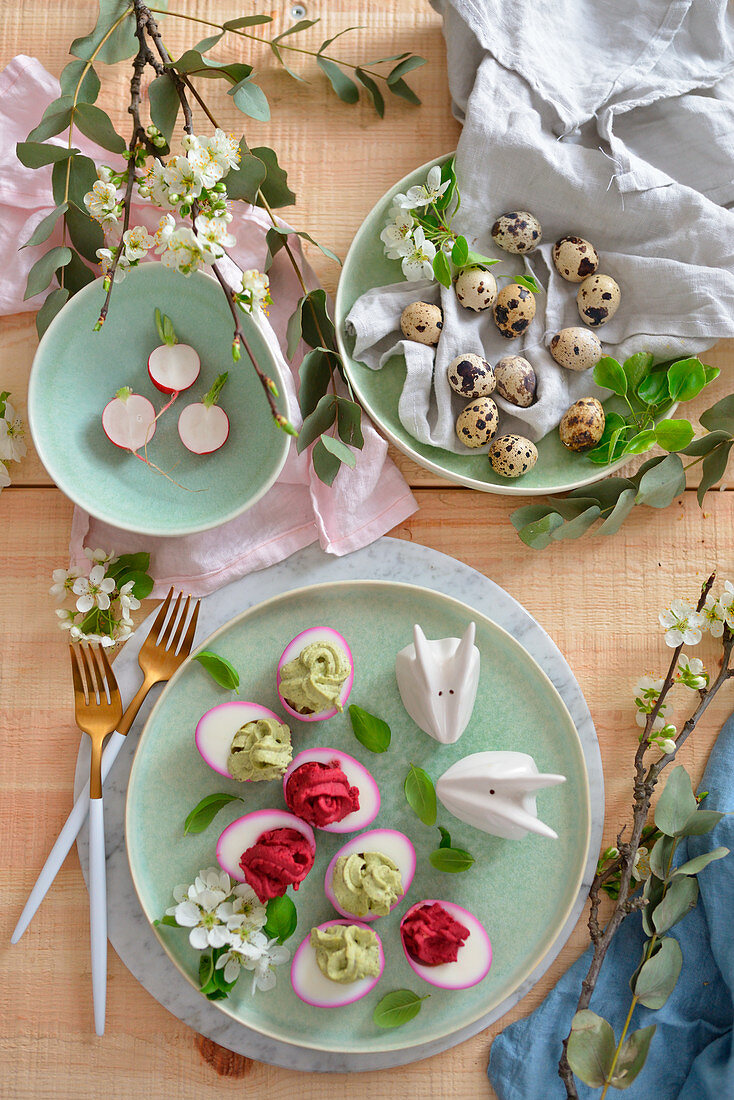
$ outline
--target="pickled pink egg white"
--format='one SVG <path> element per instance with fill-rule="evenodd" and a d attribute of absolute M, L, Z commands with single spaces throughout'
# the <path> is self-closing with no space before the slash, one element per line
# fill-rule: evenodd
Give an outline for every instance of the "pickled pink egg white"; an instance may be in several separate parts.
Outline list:
<path fill-rule="evenodd" d="M 287 811 L 267 809 L 247 814 L 231 823 L 221 834 L 217 843 L 216 858 L 222 868 L 234 879 L 239 882 L 246 881 L 239 863 L 243 853 L 255 845 L 263 834 L 272 830 L 283 828 L 290 828 L 298 831 L 306 838 L 314 852 L 316 847 L 314 834 L 311 826 Z"/>
<path fill-rule="evenodd" d="M 346 641 L 340 633 L 328 627 L 313 627 L 302 632 L 289 643 L 278 662 L 277 671 L 278 696 L 285 710 L 292 716 L 304 722 L 309 722 L 326 720 L 340 713 L 336 706 L 323 711 L 310 714 L 300 713 L 291 707 L 280 693 L 281 671 L 284 666 L 297 658 L 307 645 L 315 643 L 326 643 L 340 650 L 345 656 L 351 672 L 342 686 L 339 697 L 342 710 L 345 706 L 354 682 L 354 663 L 351 651 Z"/>
<path fill-rule="evenodd" d="M 474 915 L 455 903 L 436 899 L 426 899 L 415 904 L 405 913 L 401 921 L 401 933 L 403 922 L 417 909 L 435 904 L 440 905 L 452 917 L 470 931 L 469 935 L 459 950 L 456 961 L 432 966 L 425 965 L 412 958 L 406 947 L 401 934 L 401 942 L 408 963 L 416 974 L 428 983 L 440 988 L 454 990 L 469 988 L 484 979 L 489 971 L 492 961 L 492 949 L 489 937 L 485 929 Z"/>
<path fill-rule="evenodd" d="M 315 951 L 310 944 L 310 930 L 308 935 L 296 950 L 291 967 L 291 980 L 294 991 L 300 999 L 312 1006 L 324 1008 L 346 1006 L 362 998 L 372 991 L 380 979 L 384 969 L 385 961 L 382 943 L 377 936 L 380 961 L 380 971 L 377 977 L 371 977 L 348 983 L 339 983 L 327 978 L 318 967 Z M 317 926 L 322 929 L 339 925 L 367 927 L 362 921 L 353 918 L 341 920 L 334 919 Z"/>
<path fill-rule="evenodd" d="M 332 880 L 335 864 L 339 857 L 368 851 L 380 853 L 392 860 L 400 871 L 403 893 L 392 908 L 400 904 L 410 888 L 416 869 L 416 854 L 412 843 L 406 835 L 398 831 L 387 829 L 377 829 L 362 833 L 352 838 L 335 853 L 326 871 L 324 887 L 326 895 L 336 910 L 345 917 L 364 922 L 369 922 L 380 918 L 377 914 L 367 914 L 357 918 L 341 907 L 338 903 L 332 887 Z"/>
<path fill-rule="evenodd" d="M 240 728 L 249 722 L 265 718 L 273 719 L 282 724 L 282 720 L 275 713 L 256 703 L 244 701 L 230 701 L 215 706 L 204 714 L 196 726 L 195 740 L 198 751 L 208 765 L 222 776 L 233 778 L 227 768 L 227 764 L 233 738 Z"/>
<path fill-rule="evenodd" d="M 283 777 L 283 788 L 285 797 L 288 780 L 293 772 L 305 763 L 314 762 L 329 764 L 336 760 L 351 786 L 357 787 L 359 792 L 359 809 L 348 814 L 341 820 L 327 825 L 315 827 L 331 833 L 345 833 L 354 832 L 371 824 L 379 812 L 381 799 L 378 786 L 371 774 L 359 761 L 342 751 L 329 748 L 314 748 L 298 753 L 286 770 Z"/>

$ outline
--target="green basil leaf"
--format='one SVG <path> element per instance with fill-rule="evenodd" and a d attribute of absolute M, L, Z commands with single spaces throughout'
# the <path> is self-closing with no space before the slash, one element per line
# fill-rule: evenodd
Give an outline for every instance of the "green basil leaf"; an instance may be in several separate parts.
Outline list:
<path fill-rule="evenodd" d="M 194 807 L 187 816 L 184 823 L 184 835 L 195 834 L 203 832 L 222 808 L 233 801 L 244 801 L 238 796 L 223 792 L 211 794 L 205 797 Z"/>
<path fill-rule="evenodd" d="M 383 720 L 373 715 L 359 706 L 353 704 L 349 706 L 348 711 L 354 734 L 357 739 L 365 748 L 374 753 L 381 753 L 387 751 L 391 742 L 391 731 L 389 725 Z"/>
<path fill-rule="evenodd" d="M 451 836 L 447 829 L 439 825 L 438 827 L 441 837 L 439 845 L 439 849 L 451 849 L 452 845 Z"/>
<path fill-rule="evenodd" d="M 297 912 L 295 904 L 289 896 L 284 896 L 271 898 L 267 903 L 266 910 L 267 917 L 263 932 L 270 938 L 275 937 L 281 945 L 295 932 L 297 925 Z"/>
<path fill-rule="evenodd" d="M 373 1021 L 379 1028 L 392 1028 L 401 1026 L 409 1022 L 419 1013 L 422 1002 L 431 995 L 427 994 L 421 997 L 406 988 L 392 992 L 383 997 L 376 1006 L 373 1013 Z"/>
<path fill-rule="evenodd" d="M 706 385 L 706 377 L 703 365 L 696 357 L 678 361 L 667 370 L 667 378 L 669 393 L 672 400 L 677 401 L 688 401 L 697 395 Z"/>
<path fill-rule="evenodd" d="M 429 861 L 436 870 L 449 873 L 461 873 L 469 870 L 476 860 L 467 850 L 457 848 L 440 846 L 429 854 Z"/>
<path fill-rule="evenodd" d="M 220 686 L 229 690 L 237 690 L 240 682 L 239 674 L 229 660 L 211 651 L 203 650 L 194 656 L 194 660 L 198 661 L 215 681 Z"/>
<path fill-rule="evenodd" d="M 334 62 L 318 54 L 316 60 L 317 64 L 326 75 L 333 89 L 342 101 L 349 104 L 357 104 L 359 97 L 359 89 L 353 80 Z"/>
<path fill-rule="evenodd" d="M 411 764 L 404 783 L 404 792 L 407 802 L 422 822 L 426 825 L 431 826 L 435 824 L 437 815 L 437 807 L 435 787 L 431 778 L 423 769 Z"/>
<path fill-rule="evenodd" d="M 626 396 L 628 389 L 628 379 L 623 367 L 618 361 L 609 356 L 603 356 L 593 369 L 594 381 L 601 387 L 612 390 L 612 392 L 620 396 Z"/>
<path fill-rule="evenodd" d="M 682 451 L 689 445 L 694 435 L 694 430 L 690 422 L 684 419 L 667 419 L 662 421 L 656 426 L 655 437 L 658 444 L 664 449 L 670 452 Z"/>

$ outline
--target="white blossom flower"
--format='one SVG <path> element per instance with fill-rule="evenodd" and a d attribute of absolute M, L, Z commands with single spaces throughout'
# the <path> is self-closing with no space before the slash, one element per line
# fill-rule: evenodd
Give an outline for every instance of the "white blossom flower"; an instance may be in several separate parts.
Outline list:
<path fill-rule="evenodd" d="M 84 195 L 83 201 L 89 212 L 90 216 L 104 226 L 117 221 L 118 209 L 117 192 L 114 184 L 99 178 L 94 184 L 92 190 Z"/>
<path fill-rule="evenodd" d="M 715 638 L 721 637 L 723 633 L 726 615 L 726 610 L 722 605 L 719 599 L 710 591 L 707 596 L 702 610 L 702 614 L 704 619 L 704 628 Z"/>
<path fill-rule="evenodd" d="M 642 728 L 646 727 L 648 716 L 652 710 L 652 706 L 646 710 L 638 710 L 636 717 L 637 725 Z M 651 730 L 655 732 L 661 731 L 664 727 L 666 723 L 665 719 L 662 713 L 658 713 L 653 721 Z M 660 708 L 663 712 L 665 709 L 665 703 Z"/>
<path fill-rule="evenodd" d="M 108 184 L 111 182 L 112 176 L 112 169 L 107 166 L 99 165 L 101 166 L 97 166 L 97 174 L 98 180 Z"/>
<path fill-rule="evenodd" d="M 102 548 L 98 548 L 92 549 L 88 547 L 84 547 L 83 552 L 86 558 L 95 565 L 100 565 L 111 564 L 117 561 L 117 557 L 113 551 L 108 552 Z"/>
<path fill-rule="evenodd" d="M 433 279 L 432 261 L 436 253 L 436 248 L 431 241 L 426 240 L 423 228 L 419 226 L 415 230 L 411 244 L 411 251 L 403 256 L 401 265 L 403 273 L 408 281 L 417 281 L 421 279 Z"/>
<path fill-rule="evenodd" d="M 175 156 L 170 158 L 163 170 L 162 176 L 168 186 L 168 205 L 172 205 L 177 201 L 172 198 L 174 194 L 178 196 L 178 202 L 185 202 L 200 197 L 203 185 L 202 172 L 189 160 L 188 156 Z"/>
<path fill-rule="evenodd" d="M 208 145 L 200 143 L 198 145 L 189 149 L 187 153 L 187 159 L 196 175 L 201 182 L 203 188 L 210 189 L 225 175 L 226 168 L 215 158 Z"/>
<path fill-rule="evenodd" d="M 724 617 L 726 624 L 730 630 L 734 630 L 734 585 L 727 579 L 724 583 L 724 589 L 719 598 L 719 605 Z"/>
<path fill-rule="evenodd" d="M 73 593 L 79 597 L 76 602 L 77 610 L 83 613 L 90 611 L 95 606 L 102 610 L 107 610 L 110 606 L 110 593 L 116 588 L 114 579 L 105 577 L 105 566 L 97 564 L 91 570 L 88 577 L 78 577 L 74 582 L 72 588 Z"/>
<path fill-rule="evenodd" d="M 112 266 L 118 247 L 112 249 L 105 247 L 95 251 L 99 260 L 103 275 L 107 275 Z M 121 283 L 131 264 L 123 252 L 120 257 L 115 269 L 114 280 L 115 283 Z"/>
<path fill-rule="evenodd" d="M 169 199 L 170 186 L 166 173 L 166 167 L 160 160 L 154 159 L 147 171 L 144 185 L 139 185 L 138 189 L 143 197 L 150 197 L 154 204 L 165 209 L 173 208 L 174 204 Z M 143 194 L 142 187 L 144 186 L 147 193 Z"/>
<path fill-rule="evenodd" d="M 417 209 L 434 203 L 449 187 L 449 179 L 441 183 L 441 170 L 439 166 L 435 166 L 430 169 L 425 184 L 410 187 L 405 196 L 400 195 L 393 201 L 404 200 L 407 209 Z"/>
<path fill-rule="evenodd" d="M 690 659 L 685 653 L 679 656 L 676 678 L 679 682 L 694 690 L 700 690 L 706 687 L 709 681 L 708 675 L 705 671 L 703 663 L 700 659 L 696 658 Z"/>
<path fill-rule="evenodd" d="M 24 439 L 25 433 L 23 422 L 10 402 L 6 399 L 4 415 L 0 420 L 0 459 L 4 461 L 20 461 L 27 451 Z"/>
<path fill-rule="evenodd" d="M 277 938 L 267 941 L 267 945 L 252 967 L 253 972 L 252 995 L 259 989 L 264 992 L 273 988 L 276 984 L 276 976 L 274 968 L 287 962 L 290 958 L 290 951 L 277 943 Z M 254 933 L 252 937 L 261 935 L 259 933 Z"/>
<path fill-rule="evenodd" d="M 161 253 L 167 249 L 172 236 L 176 228 L 176 222 L 174 217 L 170 213 L 164 215 L 160 220 L 155 234 L 156 248 L 156 252 Z"/>
<path fill-rule="evenodd" d="M 270 295 L 269 280 L 268 276 L 256 269 L 247 269 L 242 274 L 240 292 L 243 299 L 242 304 L 249 309 L 263 309 L 265 305 L 272 303 L 272 299 Z"/>
<path fill-rule="evenodd" d="M 79 640 L 82 640 L 88 643 L 95 643 L 105 648 L 113 647 L 116 643 L 116 639 L 109 635 L 102 635 L 94 633 L 83 633 L 80 631 L 81 636 Z"/>
<path fill-rule="evenodd" d="M 64 569 L 54 569 L 52 575 L 53 584 L 48 592 L 60 603 L 71 593 L 74 582 L 79 578 L 80 574 L 77 569 L 73 568 L 68 570 Z"/>
<path fill-rule="evenodd" d="M 122 585 L 119 591 L 119 600 L 121 608 L 123 623 L 131 623 L 131 619 L 130 612 L 139 609 L 141 605 L 140 600 L 133 595 L 134 580 L 131 580 Z"/>
<path fill-rule="evenodd" d="M 0 460 L 0 491 L 11 484 L 11 479 L 4 461 Z"/>
<path fill-rule="evenodd" d="M 193 230 L 188 226 L 178 228 L 173 231 L 161 256 L 161 262 L 166 266 L 178 271 L 187 276 L 198 269 L 203 261 L 202 249 Z"/>
<path fill-rule="evenodd" d="M 216 961 L 216 969 L 223 969 L 225 982 L 231 982 L 238 979 L 241 969 L 253 970 L 262 957 L 264 952 L 267 948 L 267 937 L 258 931 L 249 936 L 242 936 L 234 933 L 230 939 L 230 948 Z"/>
<path fill-rule="evenodd" d="M 662 752 L 666 755 L 674 753 L 676 750 L 676 742 L 670 738 L 667 739 L 658 739 L 657 742 L 658 746 Z"/>
<path fill-rule="evenodd" d="M 386 256 L 391 259 L 398 259 L 404 257 L 412 248 L 412 232 L 415 220 L 407 210 L 394 207 L 390 213 L 391 220 L 381 232 L 380 238 L 383 243 Z"/>
<path fill-rule="evenodd" d="M 640 846 L 636 852 L 632 869 L 632 876 L 637 882 L 645 881 L 650 877 L 651 871 L 649 850 L 644 846 Z"/>
<path fill-rule="evenodd" d="M 222 176 L 226 175 L 229 170 L 238 166 L 241 159 L 238 141 L 232 133 L 227 134 L 217 127 L 213 136 L 207 139 L 207 148 L 212 157 L 222 169 Z"/>
<path fill-rule="evenodd" d="M 224 218 L 210 217 L 201 214 L 196 217 L 195 224 L 197 238 L 203 250 L 208 253 L 214 261 L 225 255 L 225 248 L 230 247 L 236 244 L 236 239 L 229 231 L 228 220 Z"/>
<path fill-rule="evenodd" d="M 671 649 L 683 644 L 688 645 L 694 645 L 700 642 L 702 629 L 705 624 L 704 616 L 681 599 L 674 599 L 671 604 L 670 608 L 659 614 L 659 621 L 665 632 L 665 642 Z"/>
<path fill-rule="evenodd" d="M 131 262 L 136 262 L 145 257 L 150 249 L 154 246 L 155 241 L 154 237 L 150 235 L 146 227 L 141 225 L 138 225 L 124 232 L 123 237 L 126 258 Z"/>
<path fill-rule="evenodd" d="M 208 946 L 215 947 L 229 946 L 230 938 L 226 924 L 217 914 L 217 910 L 231 891 L 230 876 L 214 867 L 201 871 L 191 886 L 177 886 L 173 893 L 178 905 L 167 911 L 179 925 L 190 929 L 189 940 L 191 946 L 198 950 L 205 950 Z"/>
<path fill-rule="evenodd" d="M 239 884 L 234 891 L 234 901 L 224 901 L 218 911 L 221 918 L 226 922 L 228 929 L 241 935 L 248 931 L 252 932 L 259 931 L 266 922 L 267 916 L 266 907 L 259 900 L 252 887 L 247 884 Z"/>

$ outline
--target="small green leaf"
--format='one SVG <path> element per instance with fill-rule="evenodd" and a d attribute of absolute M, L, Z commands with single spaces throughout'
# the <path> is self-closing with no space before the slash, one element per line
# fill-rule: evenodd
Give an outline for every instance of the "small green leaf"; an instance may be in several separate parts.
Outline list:
<path fill-rule="evenodd" d="M 98 263 L 97 250 L 104 246 L 104 234 L 102 228 L 89 214 L 86 208 L 82 209 L 70 201 L 66 216 L 67 227 L 72 241 L 79 253 L 86 259 L 92 263 Z"/>
<path fill-rule="evenodd" d="M 564 524 L 563 517 L 553 510 L 543 517 L 519 527 L 515 519 L 516 513 L 512 513 L 510 518 L 517 530 L 520 538 L 526 545 L 536 549 L 542 549 L 548 546 L 552 540 L 553 532 Z"/>
<path fill-rule="evenodd" d="M 324 52 L 330 45 L 340 37 L 345 34 L 356 31 L 366 29 L 364 26 L 352 26 L 344 28 L 330 38 L 328 38 L 322 42 L 317 52 L 320 54 Z"/>
<path fill-rule="evenodd" d="M 419 1013 L 422 1002 L 431 995 L 427 994 L 421 997 L 406 988 L 392 992 L 383 997 L 375 1007 L 373 1014 L 373 1022 L 380 1028 L 393 1028 L 401 1026 L 409 1022 Z"/>
<path fill-rule="evenodd" d="M 667 375 L 664 371 L 658 371 L 647 375 L 638 385 L 637 393 L 640 400 L 649 405 L 658 405 L 669 399 Z"/>
<path fill-rule="evenodd" d="M 237 169 L 231 169 L 227 176 L 227 193 L 229 198 L 242 200 L 255 204 L 259 190 L 267 176 L 267 167 L 262 160 L 248 151 L 244 138 L 240 143 L 240 163 Z"/>
<path fill-rule="evenodd" d="M 534 293 L 539 293 L 541 289 L 534 277 L 525 275 L 519 275 L 514 278 L 514 282 Z"/>
<path fill-rule="evenodd" d="M 426 64 L 426 59 L 417 55 L 411 55 L 404 60 L 399 62 L 391 71 L 387 77 L 387 81 L 388 85 L 392 85 L 409 72 L 414 70 Z"/>
<path fill-rule="evenodd" d="M 94 281 L 95 275 L 83 261 L 77 252 L 72 250 L 70 262 L 64 268 L 64 280 L 65 286 L 69 289 L 72 296 L 85 286 Z"/>
<path fill-rule="evenodd" d="M 181 105 L 175 84 L 172 79 L 166 72 L 154 78 L 149 86 L 148 91 L 151 121 L 159 129 L 166 141 L 170 145 L 175 124 Z M 230 173 L 227 180 L 228 194 L 230 194 L 229 186 L 232 173 Z"/>
<path fill-rule="evenodd" d="M 452 849 L 452 843 L 451 836 L 447 829 L 439 825 L 438 827 L 441 837 L 439 844 L 439 849 Z"/>
<path fill-rule="evenodd" d="M 239 674 L 229 660 L 208 650 L 204 650 L 194 656 L 194 660 L 198 661 L 215 681 L 220 686 L 228 690 L 237 690 L 240 682 Z"/>
<path fill-rule="evenodd" d="M 76 57 L 88 61 L 96 52 L 96 60 L 110 65 L 133 56 L 137 51 L 139 44 L 135 36 L 135 17 L 130 3 L 126 0 L 100 0 L 98 20 L 93 30 L 88 34 L 74 40 L 68 51 Z M 106 38 L 116 21 L 125 14 L 126 10 L 130 12 L 118 27 Z M 157 8 L 166 7 L 166 3 L 158 3 Z"/>
<path fill-rule="evenodd" d="M 299 368 L 300 383 L 299 394 L 299 407 L 304 418 L 308 417 L 313 411 L 322 397 L 326 395 L 332 376 L 332 370 L 330 366 L 330 353 L 321 347 L 309 351 L 304 357 Z"/>
<path fill-rule="evenodd" d="M 73 99 L 72 95 L 62 95 L 59 99 L 55 100 L 46 108 L 39 124 L 28 134 L 27 142 L 43 142 L 68 128 L 71 120 Z"/>
<path fill-rule="evenodd" d="M 373 753 L 381 753 L 387 751 L 391 742 L 391 731 L 389 725 L 383 720 L 356 705 L 349 705 L 348 711 L 354 735 L 363 746 Z"/>
<path fill-rule="evenodd" d="M 660 942 L 659 950 L 642 966 L 637 977 L 633 991 L 638 1000 L 646 1007 L 657 1010 L 663 1006 L 676 985 L 683 964 L 683 955 L 678 941 L 671 937 L 665 937 Z"/>
<path fill-rule="evenodd" d="M 479 266 L 483 268 L 491 266 L 502 262 L 501 260 L 487 257 L 480 253 L 470 249 L 465 266 Z"/>
<path fill-rule="evenodd" d="M 202 54 L 206 53 L 210 49 L 220 41 L 225 31 L 220 31 L 215 34 L 206 37 L 195 44 L 193 49 Z"/>
<path fill-rule="evenodd" d="M 264 14 L 256 14 L 245 16 L 229 20 L 223 23 L 224 29 L 230 31 L 240 29 L 244 27 L 266 24 L 272 22 L 272 17 Z"/>
<path fill-rule="evenodd" d="M 290 896 L 284 895 L 269 899 L 266 908 L 267 919 L 262 932 L 270 938 L 275 937 L 282 944 L 293 935 L 297 926 L 297 909 Z"/>
<path fill-rule="evenodd" d="M 74 147 L 60 146 L 29 141 L 16 143 L 16 155 L 24 166 L 35 169 L 48 164 L 66 160 L 78 153 L 78 149 Z"/>
<path fill-rule="evenodd" d="M 267 174 L 260 187 L 261 191 L 269 205 L 274 208 L 279 208 L 293 204 L 297 197 L 289 188 L 287 182 L 287 174 L 279 165 L 276 153 L 268 147 L 257 147 L 250 151 L 265 165 Z"/>
<path fill-rule="evenodd" d="M 450 847 L 440 846 L 429 854 L 429 863 L 437 870 L 448 873 L 461 873 L 469 870 L 476 860 L 467 850 Z"/>
<path fill-rule="evenodd" d="M 273 54 L 274 54 L 280 64 L 289 75 L 296 80 L 303 83 L 308 83 L 299 73 L 289 66 L 283 57 L 281 51 L 275 41 L 270 41 L 269 45 Z"/>
<path fill-rule="evenodd" d="M 655 445 L 656 441 L 656 433 L 655 429 L 647 429 L 638 433 L 624 444 L 623 451 L 624 455 L 636 455 L 645 453 Z"/>
<path fill-rule="evenodd" d="M 300 301 L 302 337 L 309 346 L 314 348 L 320 346 L 336 352 L 337 348 L 335 328 L 328 311 L 326 293 L 322 287 L 310 292 Z"/>
<path fill-rule="evenodd" d="M 34 264 L 29 273 L 24 299 L 24 301 L 44 291 L 49 285 L 56 271 L 69 263 L 72 257 L 72 251 L 67 247 L 57 246 L 46 253 Z"/>
<path fill-rule="evenodd" d="M 356 465 L 356 457 L 350 449 L 340 438 L 327 435 L 321 435 L 321 442 L 339 461 L 353 469 Z"/>
<path fill-rule="evenodd" d="M 657 840 L 650 854 L 650 867 L 653 874 L 663 882 L 667 881 L 671 876 L 672 859 L 678 843 L 677 837 L 662 835 Z"/>
<path fill-rule="evenodd" d="M 623 362 L 623 369 L 627 379 L 629 393 L 636 393 L 639 385 L 642 380 L 648 373 L 652 365 L 654 357 L 650 353 L 637 352 Z"/>
<path fill-rule="evenodd" d="M 77 96 L 77 102 L 84 102 L 93 103 L 97 98 L 101 86 L 99 78 L 93 67 L 81 59 L 75 59 L 66 65 L 59 78 L 62 95 Z"/>
<path fill-rule="evenodd" d="M 706 384 L 706 377 L 703 365 L 696 357 L 677 361 L 667 371 L 668 390 L 672 400 L 684 402 L 690 400 L 700 392 Z"/>
<path fill-rule="evenodd" d="M 698 487 L 697 494 L 698 503 L 702 508 L 704 498 L 709 489 L 718 483 L 726 472 L 729 456 L 734 440 L 720 444 L 717 449 L 710 452 L 704 459 L 702 465 L 701 479 Z"/>
<path fill-rule="evenodd" d="M 414 105 L 421 105 L 421 100 L 412 89 L 403 79 L 399 79 L 387 84 L 391 93 L 409 102 Z"/>
<path fill-rule="evenodd" d="M 333 394 L 327 394 L 319 400 L 315 409 L 305 418 L 297 440 L 297 450 L 300 455 L 308 446 L 319 438 L 335 422 L 337 405 L 336 398 Z"/>
<path fill-rule="evenodd" d="M 51 235 L 58 220 L 67 209 L 67 204 L 62 203 L 38 223 L 31 236 L 21 247 L 35 246 L 44 242 Z"/>
<path fill-rule="evenodd" d="M 572 1070 L 584 1083 L 594 1088 L 603 1087 L 610 1072 L 616 1048 L 614 1033 L 610 1024 L 591 1010 L 586 1009 L 575 1013 L 567 1046 L 567 1057 Z"/>
<path fill-rule="evenodd" d="M 685 490 L 685 472 L 680 458 L 677 452 L 666 456 L 661 460 L 653 459 L 651 463 L 640 478 L 639 487 L 636 499 L 636 504 L 644 504 L 656 508 L 665 508 L 678 496 Z"/>
<path fill-rule="evenodd" d="M 174 64 L 175 69 L 182 73 L 209 79 L 225 79 L 231 84 L 236 84 L 250 75 L 253 71 L 252 66 L 237 62 L 220 62 L 212 60 L 195 49 L 188 49 Z"/>
<path fill-rule="evenodd" d="M 56 288 L 48 295 L 36 316 L 36 326 L 39 339 L 41 338 L 49 326 L 51 322 L 64 306 L 70 295 L 69 288 Z"/>
<path fill-rule="evenodd" d="M 184 823 L 184 835 L 198 834 L 204 831 L 223 807 L 234 801 L 243 801 L 240 797 L 227 793 L 214 793 L 203 798 L 192 810 L 187 816 Z"/>
<path fill-rule="evenodd" d="M 241 112 L 250 117 L 259 121 L 270 121 L 270 108 L 265 94 L 260 87 L 252 82 L 249 76 L 230 89 L 228 95 L 232 96 L 236 105 Z"/>
<path fill-rule="evenodd" d="M 699 890 L 698 882 L 695 877 L 685 877 L 681 876 L 673 879 L 660 903 L 656 906 L 652 915 L 652 921 L 658 934 L 665 932 L 684 917 L 696 906 Z"/>
<path fill-rule="evenodd" d="M 435 825 L 437 814 L 437 805 L 435 788 L 431 777 L 421 768 L 411 764 L 404 783 L 404 792 L 407 802 L 419 818 L 425 825 L 430 826 Z"/>
<path fill-rule="evenodd" d="M 126 142 L 115 130 L 110 118 L 105 112 L 96 106 L 88 103 L 77 103 L 74 121 L 79 130 L 86 136 L 107 150 L 116 153 L 123 153 L 126 148 Z"/>
<path fill-rule="evenodd" d="M 725 815 L 716 811 L 699 809 L 694 812 L 677 832 L 676 836 L 683 837 L 697 835 L 703 835 L 711 831 Z"/>
<path fill-rule="evenodd" d="M 451 287 L 451 271 L 448 259 L 443 249 L 439 249 L 434 256 L 432 263 L 433 270 L 435 277 L 440 284 L 447 288 Z"/>
<path fill-rule="evenodd" d="M 642 918 L 642 925 L 646 935 L 651 936 L 656 935 L 656 931 L 653 923 L 653 915 L 656 907 L 662 900 L 665 889 L 664 883 L 653 874 L 645 882 L 643 888 L 643 898 L 649 903 L 641 910 Z"/>
<path fill-rule="evenodd" d="M 328 258 L 341 266 L 342 262 L 340 258 L 333 250 L 317 241 L 308 233 L 301 231 L 296 231 L 296 235 L 300 238 L 308 241 L 316 247 Z"/>
<path fill-rule="evenodd" d="M 701 414 L 699 418 L 703 427 L 710 431 L 723 430 L 730 434 L 734 434 L 734 392 L 723 398 Z"/>
<path fill-rule="evenodd" d="M 670 452 L 683 451 L 690 443 L 694 435 L 694 430 L 690 422 L 684 419 L 666 419 L 657 425 L 655 431 L 655 437 L 658 444 L 664 449 Z"/>
<path fill-rule="evenodd" d="M 468 244 L 464 236 L 457 237 L 453 246 L 451 257 L 453 263 L 458 267 L 463 267 L 467 262 L 469 253 Z"/>
<path fill-rule="evenodd" d="M 617 532 L 635 505 L 636 490 L 632 488 L 626 488 L 621 491 L 611 512 L 594 533 L 598 535 L 611 535 Z"/>
<path fill-rule="evenodd" d="M 359 89 L 353 80 L 334 62 L 318 54 L 315 61 L 328 78 L 335 92 L 342 101 L 349 104 L 355 104 L 359 98 Z"/>
<path fill-rule="evenodd" d="M 577 538 L 582 536 L 593 524 L 599 518 L 601 510 L 598 504 L 592 504 L 579 515 L 567 521 L 561 526 L 552 532 L 552 538 L 558 541 Z"/>
<path fill-rule="evenodd" d="M 55 163 L 52 170 L 52 189 L 56 203 L 59 205 L 68 198 L 89 216 L 84 203 L 84 197 L 93 187 L 98 178 L 95 163 L 91 158 L 80 155 L 76 155 L 68 161 Z M 68 175 L 68 197 L 67 194 L 67 173 Z"/>
<path fill-rule="evenodd" d="M 601 387 L 612 390 L 612 392 L 620 396 L 626 396 L 628 389 L 628 379 L 624 369 L 618 361 L 609 356 L 603 356 L 593 369 L 594 381 Z"/>
<path fill-rule="evenodd" d="M 150 555 L 147 551 L 122 555 L 114 562 L 107 566 L 106 576 L 115 579 L 124 573 L 132 571 L 143 572 L 147 572 L 150 564 Z"/>
<path fill-rule="evenodd" d="M 721 846 L 691 859 L 680 865 L 673 870 L 673 875 L 696 875 L 712 862 L 719 860 L 728 855 L 730 850 L 726 847 Z"/>
<path fill-rule="evenodd" d="M 173 927 L 180 927 L 176 921 L 174 916 L 166 913 L 163 917 L 153 922 L 154 927 L 162 926 Z"/>
<path fill-rule="evenodd" d="M 680 453 L 690 456 L 704 456 L 717 447 L 720 443 L 731 440 L 733 436 L 728 432 L 720 429 L 708 433 L 700 437 L 695 439 L 685 448 Z"/>
<path fill-rule="evenodd" d="M 301 19 L 271 40 L 277 43 L 282 39 L 293 34 L 301 32 L 317 24 L 321 20 L 317 19 Z"/>
<path fill-rule="evenodd" d="M 381 93 L 377 84 L 362 68 L 358 67 L 355 70 L 355 76 L 367 90 L 370 96 L 376 112 L 380 118 L 384 117 L 385 107 L 384 98 Z"/>
<path fill-rule="evenodd" d="M 214 973 L 214 961 L 211 951 L 206 951 L 201 956 L 199 966 L 199 974 L 200 988 L 204 991 L 211 981 Z"/>
<path fill-rule="evenodd" d="M 611 1086 L 618 1090 L 625 1090 L 632 1084 L 645 1064 L 652 1038 L 656 1030 L 656 1025 L 649 1025 L 630 1034 L 623 1043 L 618 1056 L 614 1071 L 610 1079 Z"/>
<path fill-rule="evenodd" d="M 357 403 L 346 398 L 338 397 L 338 404 L 337 423 L 340 438 L 346 443 L 359 449 L 363 448 L 364 440 L 361 425 L 362 410 Z"/>
<path fill-rule="evenodd" d="M 666 783 L 655 809 L 655 823 L 658 829 L 668 836 L 675 836 L 677 832 L 697 809 L 697 804 L 692 788 L 690 776 L 682 765 L 678 765 L 670 772 Z"/>
<path fill-rule="evenodd" d="M 311 454 L 312 464 L 317 477 L 326 485 L 331 486 L 341 468 L 341 463 L 339 459 L 323 445 L 322 439 L 320 437 L 315 443 Z"/>

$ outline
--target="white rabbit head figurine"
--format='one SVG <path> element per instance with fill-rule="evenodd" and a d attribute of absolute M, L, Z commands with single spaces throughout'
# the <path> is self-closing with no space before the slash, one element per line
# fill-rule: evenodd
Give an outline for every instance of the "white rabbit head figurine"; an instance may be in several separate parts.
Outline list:
<path fill-rule="evenodd" d="M 557 833 L 537 818 L 536 791 L 565 782 L 565 776 L 558 774 L 540 774 L 532 756 L 521 752 L 498 750 L 477 753 L 464 757 L 444 772 L 435 787 L 438 797 L 447 810 L 460 820 L 485 832 L 508 839 L 523 839 L 529 832 L 557 840 Z"/>
<path fill-rule="evenodd" d="M 461 639 L 453 638 L 427 640 L 419 624 L 414 626 L 414 642 L 399 652 L 396 659 L 396 676 L 401 697 L 406 710 L 419 727 L 439 742 L 446 744 L 455 743 L 466 728 L 471 717 L 479 683 L 480 655 L 475 643 L 475 623 L 470 623 Z"/>

